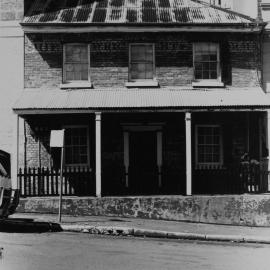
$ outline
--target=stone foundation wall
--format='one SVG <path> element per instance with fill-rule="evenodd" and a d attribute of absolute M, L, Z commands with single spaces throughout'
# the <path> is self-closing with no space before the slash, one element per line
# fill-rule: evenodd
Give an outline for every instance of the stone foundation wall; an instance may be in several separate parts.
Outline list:
<path fill-rule="evenodd" d="M 92 197 L 82 198 L 76 197 L 63 199 L 63 214 L 74 215 L 97 215 L 123 217 L 137 217 L 141 218 L 197 222 L 206 223 L 236 225 L 259 226 L 270 226 L 270 195 L 229 195 L 227 196 L 194 196 L 190 197 L 180 196 L 140 197 L 110 197 L 98 198 Z M 23 198 L 20 202 L 17 212 L 39 213 L 52 213 L 57 214 L 59 198 Z"/>

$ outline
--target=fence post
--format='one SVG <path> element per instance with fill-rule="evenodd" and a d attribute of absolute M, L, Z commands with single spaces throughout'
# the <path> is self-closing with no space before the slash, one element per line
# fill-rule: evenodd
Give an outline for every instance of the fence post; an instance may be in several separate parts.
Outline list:
<path fill-rule="evenodd" d="M 40 196 L 41 192 L 41 169 L 42 168 L 38 167 L 37 172 L 37 195 Z"/>

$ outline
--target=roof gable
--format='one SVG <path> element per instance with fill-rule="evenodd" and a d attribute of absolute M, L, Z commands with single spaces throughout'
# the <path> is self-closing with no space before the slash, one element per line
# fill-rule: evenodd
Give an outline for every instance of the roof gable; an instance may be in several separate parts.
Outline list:
<path fill-rule="evenodd" d="M 220 24 L 218 25 L 227 24 L 247 24 L 254 23 L 255 20 L 243 15 L 224 9 L 213 6 L 201 1 L 191 0 L 102 0 L 98 1 L 88 0 L 34 0 L 32 5 L 23 20 L 23 24 L 71 24 L 103 24 L 107 25 L 114 24 L 180 24 Z"/>

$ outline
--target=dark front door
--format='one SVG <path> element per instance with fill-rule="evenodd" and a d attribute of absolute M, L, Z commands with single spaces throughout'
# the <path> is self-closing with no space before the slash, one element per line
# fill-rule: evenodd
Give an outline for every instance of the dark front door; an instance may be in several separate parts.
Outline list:
<path fill-rule="evenodd" d="M 151 131 L 147 131 L 143 132 L 130 132 L 130 159 L 129 182 L 129 189 L 132 194 L 141 195 L 146 195 L 155 194 L 157 190 L 158 186 L 157 161 L 157 149 L 156 132 Z"/>

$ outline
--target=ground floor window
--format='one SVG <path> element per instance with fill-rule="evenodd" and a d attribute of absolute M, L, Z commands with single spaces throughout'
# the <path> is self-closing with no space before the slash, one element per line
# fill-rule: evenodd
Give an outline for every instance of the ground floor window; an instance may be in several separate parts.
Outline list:
<path fill-rule="evenodd" d="M 222 154 L 222 144 L 221 127 L 217 125 L 197 125 L 196 128 L 196 165 L 200 167 L 202 166 L 215 165 L 222 165 L 223 161 Z"/>
<path fill-rule="evenodd" d="M 76 126 L 74 127 L 66 127 L 65 130 L 65 164 L 68 165 L 89 165 L 89 148 L 88 127 L 86 126 Z"/>

